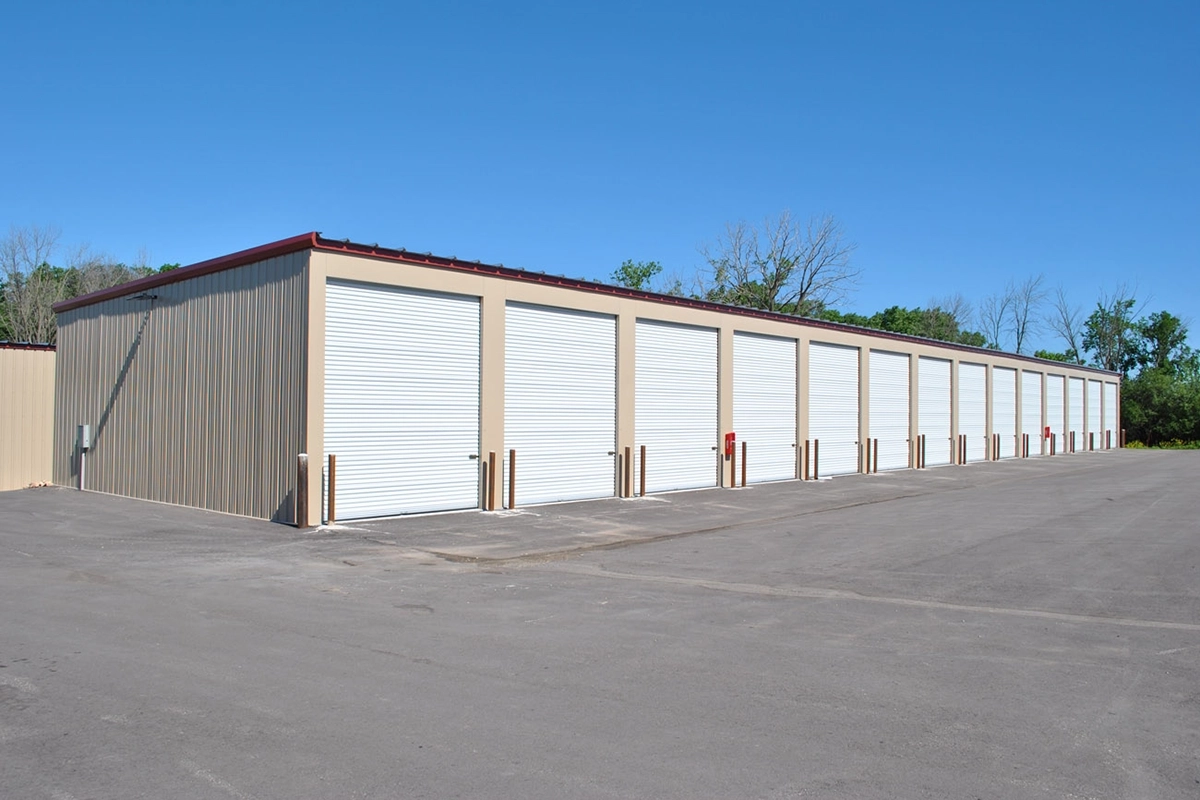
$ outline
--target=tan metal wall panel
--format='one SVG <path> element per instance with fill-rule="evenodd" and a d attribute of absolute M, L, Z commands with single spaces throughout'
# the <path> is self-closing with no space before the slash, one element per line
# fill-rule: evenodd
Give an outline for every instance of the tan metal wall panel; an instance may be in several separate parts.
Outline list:
<path fill-rule="evenodd" d="M 0 491 L 24 488 L 31 485 L 49 483 L 52 477 L 52 464 L 55 351 L 47 349 L 17 349 L 0 347 Z"/>
<path fill-rule="evenodd" d="M 151 289 L 157 300 L 121 297 L 62 312 L 59 321 L 53 460 L 54 483 L 73 486 L 78 482 L 77 424 L 92 425 L 93 447 L 86 460 L 86 489 L 285 522 L 294 521 L 296 455 L 305 448 L 309 252 L 304 251 Z"/>

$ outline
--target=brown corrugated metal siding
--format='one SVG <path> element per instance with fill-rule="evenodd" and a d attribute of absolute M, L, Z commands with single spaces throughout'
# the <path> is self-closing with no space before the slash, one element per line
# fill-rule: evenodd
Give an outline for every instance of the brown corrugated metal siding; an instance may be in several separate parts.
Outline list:
<path fill-rule="evenodd" d="M 59 315 L 57 381 L 54 430 L 54 483 L 70 486 L 78 484 L 77 424 L 91 424 L 93 433 L 85 471 L 86 489 L 285 522 L 294 521 L 296 454 L 304 450 L 306 402 L 307 290 L 308 250 L 148 289 L 155 299 L 124 296 L 62 311 Z"/>
<path fill-rule="evenodd" d="M 50 347 L 0 345 L 0 492 L 50 482 L 52 475 L 53 409 L 54 405 L 55 351 Z"/>

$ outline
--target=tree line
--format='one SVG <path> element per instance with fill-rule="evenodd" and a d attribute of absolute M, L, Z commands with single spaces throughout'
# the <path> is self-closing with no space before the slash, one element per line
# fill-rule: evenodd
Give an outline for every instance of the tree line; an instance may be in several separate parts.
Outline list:
<path fill-rule="evenodd" d="M 50 227 L 29 226 L 10 228 L 9 234 L 0 241 L 0 341 L 43 343 L 55 344 L 57 331 L 56 320 L 52 307 L 57 302 L 110 287 L 151 274 L 176 268 L 180 264 L 165 264 L 157 268 L 149 267 L 144 256 L 136 264 L 128 265 L 82 246 L 63 252 L 60 230 Z"/>
<path fill-rule="evenodd" d="M 960 294 L 933 300 L 925 307 L 908 308 L 895 305 L 869 315 L 837 310 L 858 283 L 862 270 L 851 261 L 855 247 L 836 218 L 822 215 L 802 221 L 786 211 L 759 224 L 731 223 L 713 242 L 701 248 L 701 265 L 689 275 L 666 273 L 660 262 L 626 260 L 610 275 L 614 282 L 625 287 L 835 322 L 985 348 L 1025 353 L 1038 334 L 1049 332 L 1061 342 L 1061 350 L 1034 350 L 1034 357 L 1102 368 L 1123 375 L 1121 422 L 1130 440 L 1150 445 L 1200 442 L 1200 368 L 1196 354 L 1187 344 L 1188 330 L 1184 321 L 1165 310 L 1143 315 L 1133 291 L 1124 286 L 1101 294 L 1089 314 L 1082 305 L 1073 304 L 1063 286 L 1050 288 L 1041 274 L 1010 282 L 974 306 Z"/>

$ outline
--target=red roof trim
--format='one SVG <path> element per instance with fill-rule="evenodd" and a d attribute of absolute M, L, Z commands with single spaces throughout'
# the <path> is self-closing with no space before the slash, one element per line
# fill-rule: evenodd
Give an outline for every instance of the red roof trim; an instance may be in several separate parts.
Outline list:
<path fill-rule="evenodd" d="M 322 238 L 318 235 L 315 240 L 314 249 L 417 264 L 431 267 L 470 272 L 591 292 L 651 301 L 664 304 L 707 310 L 799 325 L 806 327 L 862 334 L 874 338 L 922 344 L 990 357 L 1000 356 L 1045 366 L 1074 369 L 1109 375 L 1120 374 L 1089 366 L 1072 364 L 966 345 L 821 320 L 644 291 L 594 282 L 436 256 Z"/>
<path fill-rule="evenodd" d="M 1004 357 L 1052 368 L 1079 370 L 1115 376 L 1120 374 L 1088 366 L 1071 364 L 965 345 L 832 322 L 637 290 L 594 282 L 443 257 L 324 238 L 314 231 L 304 234 L 144 278 L 55 304 L 54 311 L 59 313 L 106 300 L 308 249 L 349 254 L 463 272 L 468 272 L 583 291 L 787 323 L 812 328 L 855 333 L 879 339 L 921 344 L 988 357 Z"/>
<path fill-rule="evenodd" d="M 53 344 L 20 342 L 14 342 L 0 341 L 0 349 L 7 350 L 26 350 L 49 351 L 55 351 L 57 346 Z"/>
<path fill-rule="evenodd" d="M 280 256 L 313 248 L 317 239 L 315 231 L 304 234 L 166 272 L 156 274 L 54 304 L 53 310 L 57 313 L 154 288 Z"/>

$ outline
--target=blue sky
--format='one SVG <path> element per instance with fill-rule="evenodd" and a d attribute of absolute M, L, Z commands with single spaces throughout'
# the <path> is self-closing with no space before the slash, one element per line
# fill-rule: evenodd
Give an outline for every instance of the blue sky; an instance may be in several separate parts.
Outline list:
<path fill-rule="evenodd" d="M 1013 280 L 1041 272 L 1083 306 L 1122 281 L 1137 286 L 1139 297 L 1200 324 L 1200 3 L 1176 2 L 834 3 L 285 3 L 24 3 L 5 11 L 6 47 L 0 51 L 4 120 L 0 128 L 0 226 L 37 224 L 61 227 L 63 237 L 130 261 L 145 247 L 154 262 L 189 263 L 313 229 L 330 236 L 605 280 L 622 259 L 655 260 L 686 274 L 702 263 L 697 249 L 737 219 L 756 221 L 789 207 L 798 216 L 833 213 L 856 243 L 862 284 L 843 309 L 869 313 L 892 304 L 913 306 L 956 291 L 975 301 Z"/>

